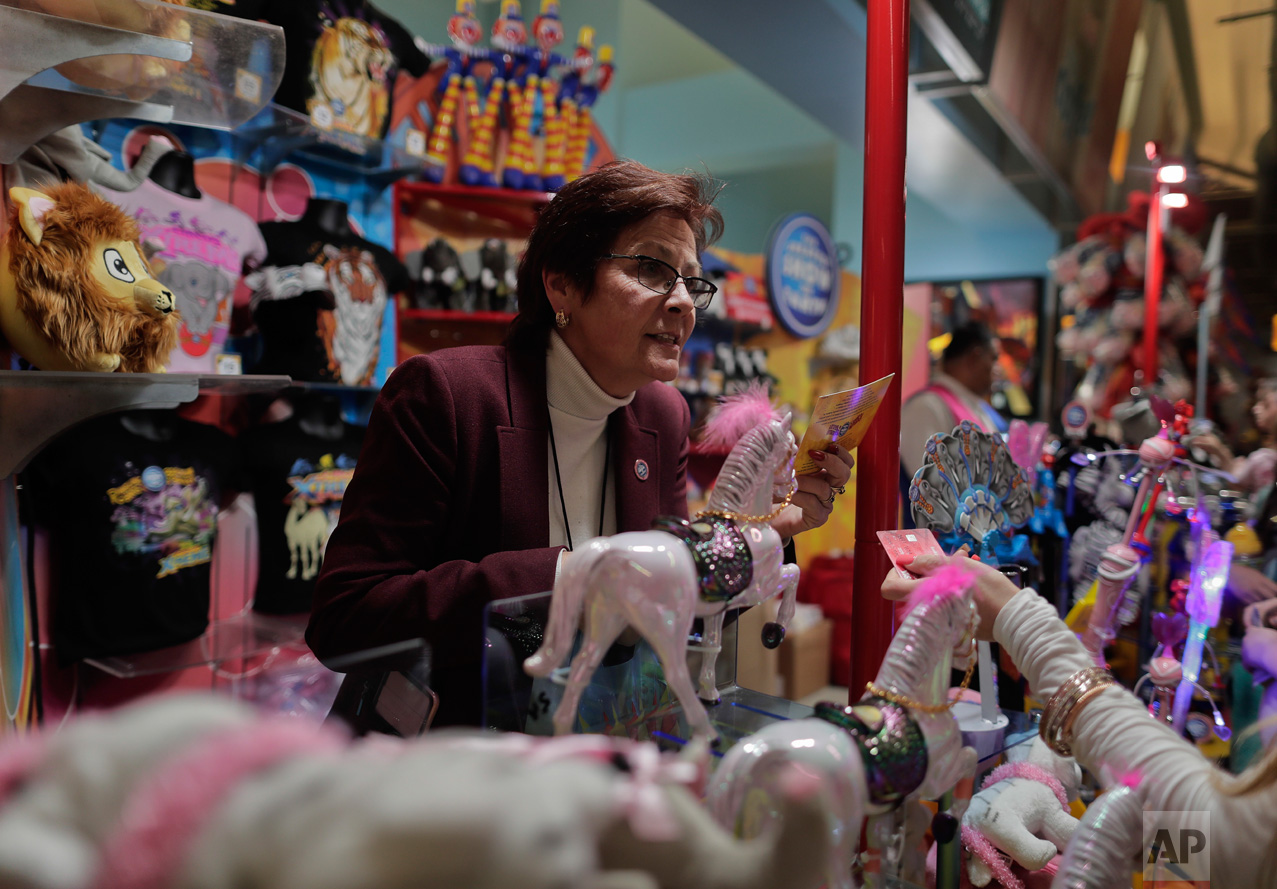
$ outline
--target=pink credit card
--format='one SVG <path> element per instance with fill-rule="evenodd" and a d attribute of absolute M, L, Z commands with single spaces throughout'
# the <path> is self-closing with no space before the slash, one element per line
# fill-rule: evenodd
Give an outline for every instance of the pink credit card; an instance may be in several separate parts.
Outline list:
<path fill-rule="evenodd" d="M 902 566 L 910 563 L 914 557 L 925 554 L 946 555 L 931 530 L 927 529 L 880 530 L 876 534 L 898 573 L 905 579 L 918 579 L 918 575 L 913 574 Z"/>

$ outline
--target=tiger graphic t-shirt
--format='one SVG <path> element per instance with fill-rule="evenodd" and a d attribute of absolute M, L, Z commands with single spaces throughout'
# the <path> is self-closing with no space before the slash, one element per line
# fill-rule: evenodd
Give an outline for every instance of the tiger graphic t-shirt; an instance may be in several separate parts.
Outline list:
<path fill-rule="evenodd" d="M 253 292 L 251 303 L 253 319 L 261 337 L 261 356 L 254 369 L 258 373 L 286 374 L 299 381 L 339 383 L 352 386 L 376 385 L 385 315 L 394 310 L 395 294 L 405 292 L 410 283 L 406 270 L 390 251 L 353 233 L 338 236 L 304 220 L 291 223 L 263 223 L 260 228 L 268 250 L 262 267 L 244 279 Z"/>
<path fill-rule="evenodd" d="M 293 614 L 310 611 L 316 580 L 329 536 L 337 522 L 346 487 L 354 471 L 365 429 L 361 426 L 340 422 L 321 435 L 307 433 L 297 416 L 246 430 L 239 438 L 247 482 L 252 493 L 257 519 L 259 566 L 253 609 L 268 614 Z"/>
<path fill-rule="evenodd" d="M 400 68 L 417 78 L 427 72 L 431 61 L 403 25 L 362 0 L 265 0 L 256 9 L 258 17 L 282 27 L 287 34 L 285 71 L 274 101 L 308 115 L 316 127 L 374 139 L 383 138 L 388 127 L 395 79 Z"/>
<path fill-rule="evenodd" d="M 48 528 L 53 606 L 52 636 L 59 661 L 66 664 L 85 658 L 132 654 L 184 643 L 202 634 L 209 622 L 211 567 L 220 504 L 225 491 L 240 487 L 234 440 L 216 428 L 184 420 L 164 411 L 164 418 L 144 417 L 147 426 L 163 430 L 162 441 L 129 430 L 130 414 L 105 416 L 76 427 L 46 448 L 26 472 L 38 520 Z"/>

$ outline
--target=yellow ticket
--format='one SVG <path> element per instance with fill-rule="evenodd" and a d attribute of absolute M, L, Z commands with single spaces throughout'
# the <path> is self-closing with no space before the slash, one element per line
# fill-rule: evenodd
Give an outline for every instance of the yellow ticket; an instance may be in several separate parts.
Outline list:
<path fill-rule="evenodd" d="M 862 441 L 879 407 L 883 395 L 895 375 L 890 375 L 861 387 L 821 396 L 817 399 L 810 422 L 800 444 L 794 468 L 796 475 L 815 473 L 823 467 L 809 455 L 809 450 L 824 450 L 836 442 L 849 451 L 854 450 Z"/>

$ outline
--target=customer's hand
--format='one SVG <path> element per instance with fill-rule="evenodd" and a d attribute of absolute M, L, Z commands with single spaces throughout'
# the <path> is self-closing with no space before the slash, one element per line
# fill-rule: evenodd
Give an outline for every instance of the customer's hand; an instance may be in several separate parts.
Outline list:
<path fill-rule="evenodd" d="M 953 556 L 921 555 L 901 567 L 924 578 L 937 572 L 947 565 L 957 565 L 975 576 L 974 599 L 979 620 L 976 636 L 980 641 L 992 641 L 994 624 L 1003 606 L 1020 591 L 1015 584 L 996 569 L 978 561 L 968 558 L 964 550 Z M 884 597 L 893 600 L 904 599 L 921 584 L 922 580 L 905 580 L 893 568 L 884 580 L 881 590 Z"/>
<path fill-rule="evenodd" d="M 1247 626 L 1242 642 L 1242 662 L 1251 673 L 1256 682 L 1269 681 L 1277 677 L 1277 631 L 1266 626 Z"/>
<path fill-rule="evenodd" d="M 1270 579 L 1260 571 L 1242 564 L 1232 564 L 1226 589 L 1233 598 L 1245 605 L 1269 599 L 1277 598 L 1277 583 Z"/>
<path fill-rule="evenodd" d="M 816 472 L 797 476 L 797 490 L 791 502 L 771 523 L 783 540 L 788 540 L 796 534 L 825 524 L 832 512 L 836 499 L 845 489 L 855 462 L 851 453 L 835 442 L 827 450 L 810 452 L 811 457 L 822 467 Z"/>
<path fill-rule="evenodd" d="M 1234 458 L 1232 453 L 1222 441 L 1214 433 L 1203 433 L 1190 438 L 1187 443 L 1190 447 L 1199 449 L 1219 461 L 1220 466 L 1225 469 L 1229 468 Z"/>

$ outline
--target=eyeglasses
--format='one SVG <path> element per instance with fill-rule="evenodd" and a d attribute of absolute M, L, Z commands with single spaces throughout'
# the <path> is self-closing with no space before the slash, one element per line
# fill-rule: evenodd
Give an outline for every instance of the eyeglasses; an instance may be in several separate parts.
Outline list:
<path fill-rule="evenodd" d="M 704 278 L 682 275 L 671 265 L 661 260 L 641 254 L 604 254 L 603 259 L 627 259 L 637 261 L 637 279 L 642 285 L 655 292 L 668 295 L 681 278 L 697 310 L 708 308 L 717 289 L 716 285 Z"/>

